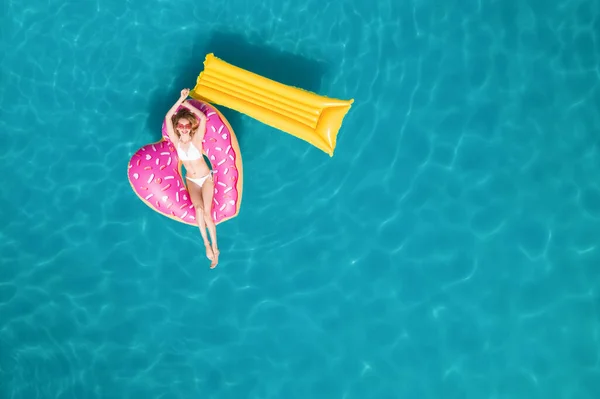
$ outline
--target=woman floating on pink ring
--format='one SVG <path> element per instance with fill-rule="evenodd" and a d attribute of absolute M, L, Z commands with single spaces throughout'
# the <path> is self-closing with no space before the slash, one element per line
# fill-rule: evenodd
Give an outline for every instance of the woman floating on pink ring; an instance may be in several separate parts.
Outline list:
<path fill-rule="evenodd" d="M 182 89 L 180 98 L 166 114 L 166 126 L 169 139 L 175 147 L 178 155 L 186 170 L 186 179 L 190 181 L 187 185 L 191 201 L 196 211 L 196 218 L 206 249 L 206 255 L 211 261 L 210 267 L 214 268 L 218 264 L 219 250 L 217 245 L 216 226 L 211 214 L 214 192 L 214 184 L 212 173 L 203 156 L 202 145 L 206 130 L 206 115 L 186 100 L 190 89 Z M 212 243 L 209 242 L 206 231 L 208 229 Z M 183 107 L 178 111 L 179 106 Z"/>

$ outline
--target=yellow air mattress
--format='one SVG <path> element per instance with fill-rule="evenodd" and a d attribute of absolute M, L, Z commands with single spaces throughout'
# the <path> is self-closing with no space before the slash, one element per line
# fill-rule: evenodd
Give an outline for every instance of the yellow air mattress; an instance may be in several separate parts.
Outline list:
<path fill-rule="evenodd" d="M 345 116 L 354 100 L 343 100 L 325 97 L 305 90 L 280 83 L 230 64 L 216 57 L 212 53 L 205 56 L 204 69 L 197 78 L 197 82 L 190 96 L 199 100 L 221 105 L 245 114 L 263 123 L 302 139 L 332 156 L 336 145 L 337 135 Z"/>

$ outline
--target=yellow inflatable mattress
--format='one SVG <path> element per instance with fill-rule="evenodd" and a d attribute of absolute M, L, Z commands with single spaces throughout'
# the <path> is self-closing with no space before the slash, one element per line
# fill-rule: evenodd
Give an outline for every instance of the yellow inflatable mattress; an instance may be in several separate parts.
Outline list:
<path fill-rule="evenodd" d="M 211 53 L 206 56 L 203 70 L 198 77 L 196 85 L 190 94 L 193 98 L 224 106 L 245 114 L 263 123 L 302 139 L 332 156 L 336 145 L 337 135 L 342 123 L 354 100 L 343 100 L 325 97 L 308 91 L 283 84 L 232 65 L 216 57 Z"/>

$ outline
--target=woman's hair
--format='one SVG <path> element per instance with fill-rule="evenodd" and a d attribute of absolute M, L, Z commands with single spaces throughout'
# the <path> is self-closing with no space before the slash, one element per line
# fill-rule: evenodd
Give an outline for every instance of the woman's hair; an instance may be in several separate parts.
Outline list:
<path fill-rule="evenodd" d="M 173 115 L 171 119 L 173 124 L 174 131 L 177 136 L 180 137 L 180 135 L 177 128 L 177 124 L 180 119 L 187 119 L 190 123 L 192 125 L 191 128 L 190 136 L 193 137 L 197 130 L 199 126 L 199 121 L 195 116 L 188 108 L 183 108 Z"/>

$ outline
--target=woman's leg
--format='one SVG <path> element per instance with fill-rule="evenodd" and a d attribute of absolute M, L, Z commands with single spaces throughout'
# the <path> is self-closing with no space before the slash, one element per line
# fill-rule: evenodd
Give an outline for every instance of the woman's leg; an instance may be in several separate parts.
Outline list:
<path fill-rule="evenodd" d="M 210 243 L 207 236 L 206 227 L 204 216 L 204 210 L 202 189 L 196 184 L 188 180 L 187 185 L 188 191 L 190 195 L 191 200 L 196 212 L 196 218 L 197 222 L 206 250 L 206 255 L 208 259 L 213 260 L 214 256 Z"/>
<path fill-rule="evenodd" d="M 204 221 L 208 229 L 212 243 L 212 250 L 214 257 L 211 267 L 212 268 L 216 266 L 218 262 L 218 258 L 219 252 L 217 242 L 216 230 L 216 226 L 214 221 L 212 217 L 212 211 L 214 191 L 214 183 L 211 175 L 211 177 L 205 181 L 202 187 L 202 191 L 204 214 Z"/>

